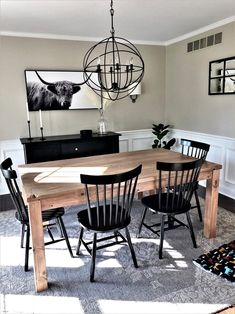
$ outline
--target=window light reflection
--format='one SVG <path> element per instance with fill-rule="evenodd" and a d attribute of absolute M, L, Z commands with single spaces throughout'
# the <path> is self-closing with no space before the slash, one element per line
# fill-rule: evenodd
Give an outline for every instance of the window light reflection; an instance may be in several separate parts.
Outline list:
<path fill-rule="evenodd" d="M 47 267 L 60 268 L 76 268 L 83 267 L 85 264 L 83 258 L 71 258 L 68 253 L 66 245 L 64 241 L 62 241 L 46 247 L 45 250 L 46 257 Z M 19 242 L 19 236 L 0 236 L 0 265 L 5 267 L 6 266 L 19 266 L 23 267 L 24 261 L 25 249 L 20 247 Z M 33 267 L 33 254 L 31 249 L 29 255 L 29 268 Z M 73 247 L 76 247 L 77 239 L 73 238 L 70 238 L 70 242 Z M 9 247 L 14 247 L 14 250 L 9 250 Z"/>
<path fill-rule="evenodd" d="M 153 302 L 133 301 L 111 300 L 99 300 L 99 305 L 101 313 L 117 314 L 117 308 L 119 314 L 133 313 L 134 314 L 141 314 L 146 313 L 151 314 L 182 314 L 195 313 L 200 314 L 211 313 L 215 312 L 219 308 L 223 308 L 227 306 L 227 304 L 219 304 L 197 303 L 181 303 L 159 302 Z M 191 311 L 193 307 L 193 312 Z"/>
<path fill-rule="evenodd" d="M 168 249 L 164 250 L 170 255 L 172 256 L 172 258 L 176 259 L 180 259 L 181 257 L 181 259 L 185 257 L 178 251 L 173 249 L 170 250 Z"/>
<path fill-rule="evenodd" d="M 118 261 L 116 258 L 109 258 L 109 259 L 101 261 L 97 261 L 96 266 L 98 268 L 121 268 L 123 267 Z"/>
<path fill-rule="evenodd" d="M 68 313 L 71 314 L 83 314 L 85 313 L 81 304 L 80 300 L 76 297 L 53 296 L 31 295 L 10 295 L 12 294 L 4 295 L 0 295 L 0 300 L 5 299 L 2 302 L 4 309 L 4 313 L 24 313 L 30 314 L 34 313 L 47 314 L 51 313 L 62 314 Z"/>
<path fill-rule="evenodd" d="M 21 171 L 21 175 L 28 173 L 39 173 L 34 179 L 35 182 L 40 183 L 80 183 L 80 174 L 84 174 L 101 175 L 105 174 L 107 167 L 48 167 L 42 168 L 44 167 L 37 168 L 39 167 L 36 167 L 32 168 L 22 168 Z"/>
<path fill-rule="evenodd" d="M 175 262 L 178 267 L 183 268 L 187 268 L 188 266 L 186 262 L 182 260 L 176 260 Z"/>

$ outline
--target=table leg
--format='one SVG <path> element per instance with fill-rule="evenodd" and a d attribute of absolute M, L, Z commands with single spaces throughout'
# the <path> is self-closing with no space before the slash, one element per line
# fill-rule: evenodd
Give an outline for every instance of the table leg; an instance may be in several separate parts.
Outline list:
<path fill-rule="evenodd" d="M 32 201 L 27 205 L 29 205 L 30 227 L 32 243 L 34 259 L 34 272 L 35 288 L 37 292 L 39 292 L 47 289 L 48 287 L 46 267 L 45 253 L 44 238 L 42 218 L 41 205 L 40 201 Z"/>
<path fill-rule="evenodd" d="M 205 205 L 204 226 L 204 236 L 207 238 L 215 238 L 216 236 L 216 230 L 217 214 L 218 202 L 219 184 L 219 180 L 220 170 L 213 170 L 212 174 L 212 178 L 207 180 L 206 193 Z"/>

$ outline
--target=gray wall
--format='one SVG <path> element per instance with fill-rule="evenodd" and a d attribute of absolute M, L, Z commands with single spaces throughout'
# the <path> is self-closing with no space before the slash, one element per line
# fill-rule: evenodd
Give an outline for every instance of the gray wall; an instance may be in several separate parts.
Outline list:
<path fill-rule="evenodd" d="M 208 69 L 209 61 L 235 55 L 235 23 L 231 23 L 221 27 L 166 47 L 137 45 L 145 62 L 146 69 L 142 89 L 142 95 L 137 99 L 136 103 L 132 103 L 129 97 L 112 103 L 108 108 L 106 114 L 110 130 L 117 131 L 151 128 L 152 123 L 165 121 L 171 124 L 176 128 L 186 130 L 231 137 L 235 137 L 234 119 L 235 115 L 235 95 L 226 95 L 208 96 Z M 27 136 L 26 109 L 26 97 L 24 75 L 24 69 L 81 70 L 84 54 L 93 43 L 61 40 L 22 38 L 2 36 L 0 40 L 0 140 L 14 139 Z M 97 110 L 74 110 L 70 111 L 51 111 L 43 112 L 44 129 L 45 135 L 53 135 L 78 133 L 80 129 L 89 128 L 96 130 L 99 116 Z M 186 47 L 188 42 L 220 31 L 223 31 L 223 43 L 195 51 L 187 54 Z M 37 111 L 30 114 L 32 129 L 32 136 L 39 136 L 39 119 Z"/>
<path fill-rule="evenodd" d="M 82 70 L 83 57 L 92 44 L 88 42 L 83 42 L 58 40 L 6 37 L 2 36 L 0 39 L 0 140 L 14 139 L 27 136 L 26 95 L 25 89 L 24 72 L 25 69 L 75 70 Z M 142 94 L 135 103 L 132 103 L 129 97 L 119 101 L 113 102 L 108 108 L 106 114 L 109 124 L 109 128 L 115 131 L 151 128 L 152 123 L 164 121 L 165 92 L 165 47 L 139 45 L 138 47 L 145 62 L 146 69 L 143 83 Z M 79 129 L 89 128 L 96 130 L 98 126 L 98 110 L 74 110 L 70 111 L 51 111 L 43 112 L 44 131 L 46 135 L 54 135 L 79 133 Z M 31 112 L 30 116 L 32 128 L 32 136 L 40 136 L 38 112 Z"/>
<path fill-rule="evenodd" d="M 175 128 L 235 138 L 235 130 L 234 126 L 235 116 L 235 95 L 218 95 L 208 96 L 208 73 L 209 61 L 232 56 L 235 56 L 235 23 L 231 23 L 211 31 L 180 42 L 167 47 L 166 52 L 166 98 L 165 115 L 166 121 L 172 124 Z M 205 37 L 207 35 L 214 34 L 221 31 L 223 32 L 223 43 L 188 53 L 186 51 L 188 42 Z"/>

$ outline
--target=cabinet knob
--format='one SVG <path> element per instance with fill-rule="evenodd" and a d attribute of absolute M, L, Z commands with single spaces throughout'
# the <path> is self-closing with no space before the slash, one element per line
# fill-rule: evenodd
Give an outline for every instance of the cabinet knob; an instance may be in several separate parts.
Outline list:
<path fill-rule="evenodd" d="M 78 147 L 75 147 L 75 151 L 78 151 Z"/>

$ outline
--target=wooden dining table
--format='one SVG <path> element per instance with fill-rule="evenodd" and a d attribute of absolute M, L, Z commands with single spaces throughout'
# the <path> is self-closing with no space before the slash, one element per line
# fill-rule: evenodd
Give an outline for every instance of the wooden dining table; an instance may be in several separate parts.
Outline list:
<path fill-rule="evenodd" d="M 153 190 L 157 188 L 156 161 L 175 162 L 186 162 L 195 159 L 176 152 L 164 149 L 149 149 L 136 151 L 94 156 L 88 157 L 29 164 L 19 166 L 19 170 L 22 182 L 22 191 L 25 202 L 28 203 L 33 252 L 34 258 L 34 271 L 35 289 L 38 292 L 48 289 L 48 284 L 44 240 L 44 233 L 42 219 L 42 210 L 64 206 L 86 204 L 84 188 L 80 181 L 80 174 L 83 173 L 97 175 L 119 173 L 129 170 L 142 163 L 142 171 L 139 177 L 137 185 L 137 192 L 140 193 Z M 219 164 L 205 161 L 200 171 L 199 180 L 206 180 L 206 186 L 205 209 L 203 222 L 204 224 L 204 237 L 209 238 L 216 237 L 216 229 L 218 197 L 220 169 L 223 167 Z"/>

